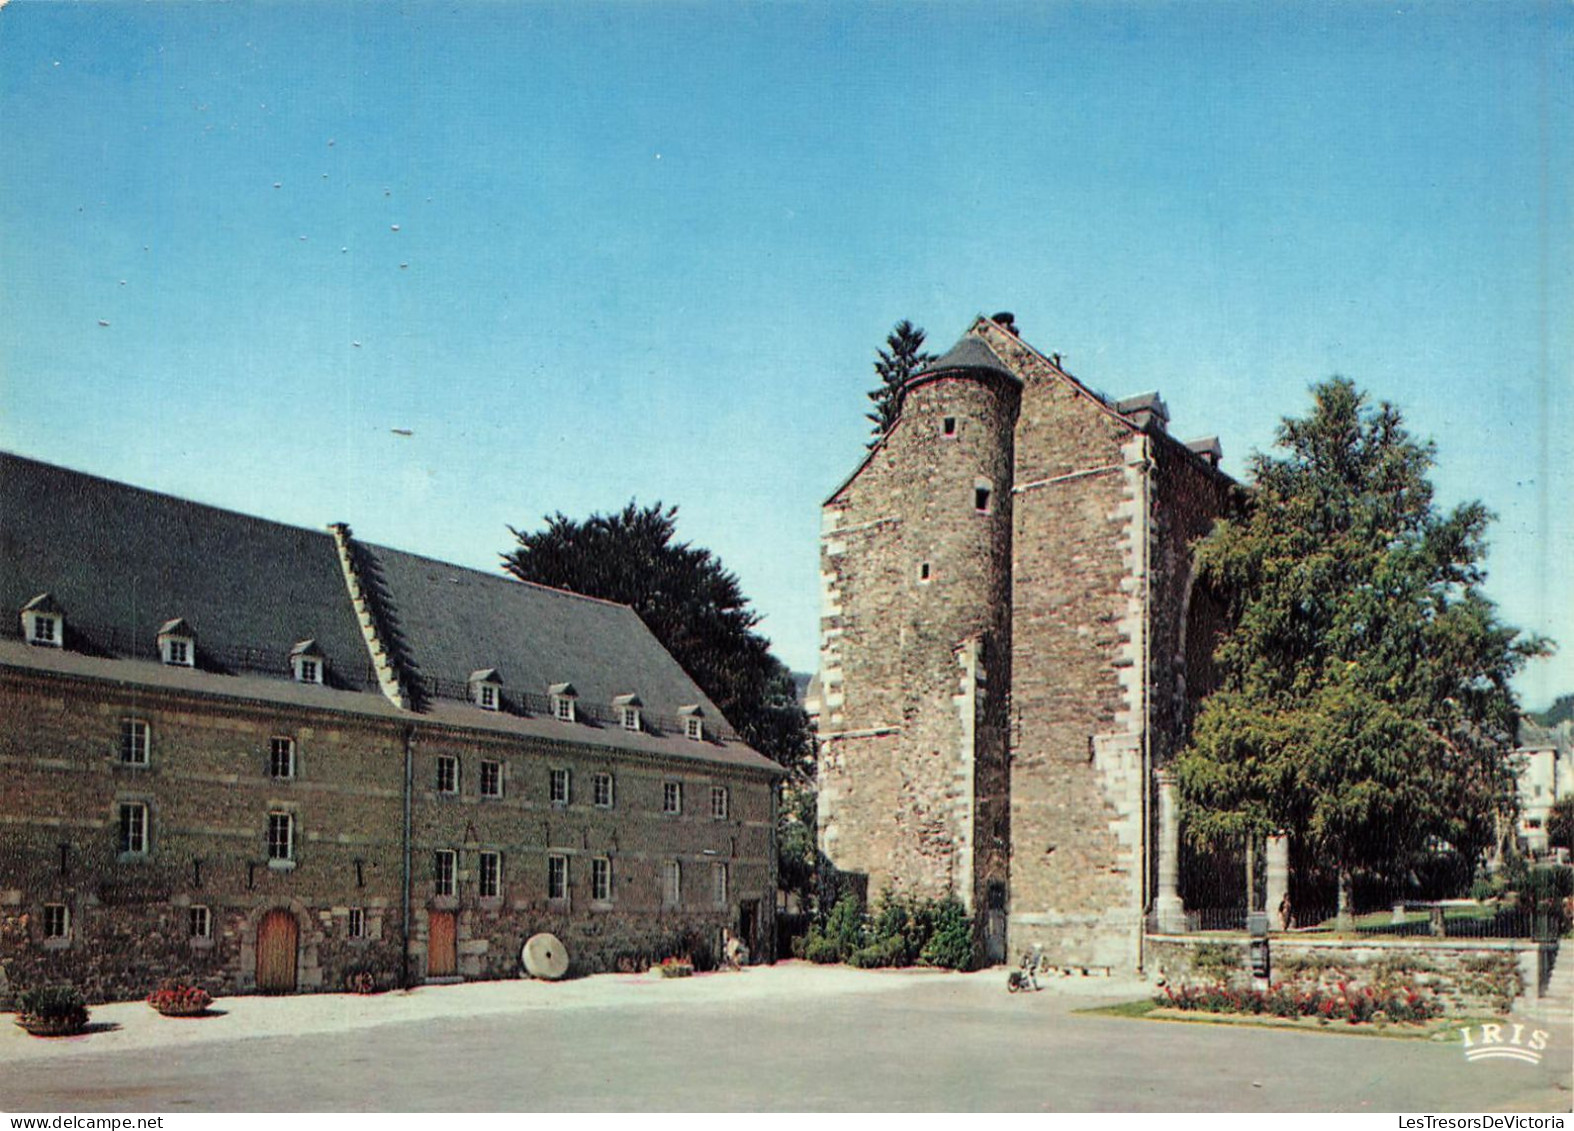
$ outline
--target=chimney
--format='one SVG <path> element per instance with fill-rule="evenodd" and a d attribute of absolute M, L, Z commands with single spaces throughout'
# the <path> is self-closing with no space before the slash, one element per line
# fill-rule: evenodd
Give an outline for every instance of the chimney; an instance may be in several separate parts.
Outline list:
<path fill-rule="evenodd" d="M 1014 318 L 1013 312 L 999 312 L 991 315 L 990 320 L 1003 328 L 1010 333 L 1014 335 L 1018 333 Z"/>
<path fill-rule="evenodd" d="M 1120 413 L 1130 416 L 1140 429 L 1161 432 L 1166 431 L 1169 418 L 1168 410 L 1158 393 L 1154 391 L 1125 398 L 1117 402 L 1115 407 Z"/>
<path fill-rule="evenodd" d="M 1210 436 L 1202 438 L 1186 441 L 1185 446 L 1202 458 L 1213 468 L 1217 468 L 1222 460 L 1222 446 L 1217 436 Z"/>

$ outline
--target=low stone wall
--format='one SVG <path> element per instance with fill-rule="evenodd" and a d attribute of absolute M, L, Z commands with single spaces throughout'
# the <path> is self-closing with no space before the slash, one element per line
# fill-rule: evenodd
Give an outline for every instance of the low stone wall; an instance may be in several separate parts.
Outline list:
<path fill-rule="evenodd" d="M 1350 939 L 1275 934 L 1271 936 L 1271 981 L 1332 988 L 1342 981 L 1361 986 L 1382 981 L 1401 981 L 1436 995 L 1450 1015 L 1507 1014 L 1517 996 L 1538 997 L 1542 988 L 1542 972 L 1549 968 L 1557 943 L 1543 944 L 1527 940 L 1463 939 Z M 1249 936 L 1243 932 L 1186 935 L 1147 935 L 1145 968 L 1171 984 L 1224 981 L 1247 985 L 1251 980 L 1248 953 Z"/>

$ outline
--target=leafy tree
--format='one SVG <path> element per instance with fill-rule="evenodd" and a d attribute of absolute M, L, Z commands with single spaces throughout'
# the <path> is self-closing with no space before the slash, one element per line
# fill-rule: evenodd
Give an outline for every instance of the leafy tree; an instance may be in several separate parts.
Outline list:
<path fill-rule="evenodd" d="M 1284 420 L 1276 438 L 1283 456 L 1256 455 L 1251 466 L 1255 485 L 1240 515 L 1219 523 L 1197 549 L 1199 578 L 1230 603 L 1234 626 L 1215 651 L 1221 687 L 1206 700 L 1176 771 L 1190 836 L 1199 846 L 1217 846 L 1286 829 L 1338 873 L 1341 914 L 1348 914 L 1353 872 L 1394 877 L 1412 854 L 1445 842 L 1472 860 L 1493 843 L 1499 818 L 1515 811 L 1514 779 L 1509 761 L 1518 712 L 1509 677 L 1549 645 L 1500 624 L 1495 608 L 1480 592 L 1489 512 L 1473 501 L 1443 515 L 1434 504 L 1429 475 L 1434 448 L 1409 436 L 1397 409 L 1385 403 L 1374 409 L 1350 381 L 1336 377 L 1312 389 L 1315 405 L 1309 417 Z"/>
<path fill-rule="evenodd" d="M 1552 805 L 1547 822 L 1548 841 L 1550 846 L 1555 848 L 1559 847 L 1574 851 L 1574 795 L 1569 795 L 1559 799 Z"/>
<path fill-rule="evenodd" d="M 519 546 L 503 556 L 503 568 L 521 579 L 629 605 L 751 746 L 805 778 L 810 772 L 812 740 L 806 715 L 799 705 L 791 672 L 770 652 L 768 640 L 753 630 L 759 619 L 740 590 L 737 579 L 710 551 L 674 541 L 677 508 L 658 503 L 643 508 L 631 501 L 621 512 L 575 521 L 560 513 L 547 517 L 543 529 L 529 533 L 510 528 Z"/>
<path fill-rule="evenodd" d="M 881 383 L 867 394 L 876 410 L 866 415 L 873 423 L 874 438 L 868 445 L 872 448 L 894 425 L 900 414 L 906 381 L 936 358 L 922 350 L 926 336 L 924 331 L 903 318 L 886 338 L 886 348 L 877 351 L 876 371 Z"/>

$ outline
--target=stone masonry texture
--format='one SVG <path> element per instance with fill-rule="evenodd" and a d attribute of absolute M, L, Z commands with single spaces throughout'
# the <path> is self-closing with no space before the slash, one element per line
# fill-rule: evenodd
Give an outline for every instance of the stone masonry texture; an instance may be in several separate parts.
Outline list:
<path fill-rule="evenodd" d="M 1022 341 L 1007 322 L 980 318 L 969 331 L 1002 365 L 936 367 L 911 381 L 899 421 L 823 509 L 821 846 L 839 868 L 869 875 L 869 890 L 955 891 L 975 909 L 1000 908 L 1006 916 L 1011 954 L 1037 942 L 1057 965 L 1134 970 L 1140 963 L 1144 921 L 1155 886 L 1154 770 L 1175 756 L 1195 699 L 1212 684 L 1208 661 L 1222 615 L 1208 594 L 1192 594 L 1191 547 L 1230 506 L 1238 488 L 1205 457 L 1167 435 L 1162 420 L 1123 412 Z"/>

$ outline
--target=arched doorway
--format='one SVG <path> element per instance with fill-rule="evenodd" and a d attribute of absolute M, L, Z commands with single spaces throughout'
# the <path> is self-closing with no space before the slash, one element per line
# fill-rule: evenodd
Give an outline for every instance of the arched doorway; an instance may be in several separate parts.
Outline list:
<path fill-rule="evenodd" d="M 266 913 L 258 925 L 256 949 L 256 984 L 259 991 L 265 993 L 293 993 L 297 989 L 299 926 L 293 913 L 286 909 L 278 908 Z"/>

